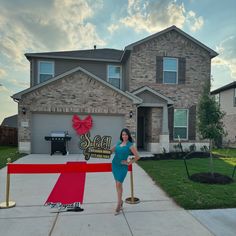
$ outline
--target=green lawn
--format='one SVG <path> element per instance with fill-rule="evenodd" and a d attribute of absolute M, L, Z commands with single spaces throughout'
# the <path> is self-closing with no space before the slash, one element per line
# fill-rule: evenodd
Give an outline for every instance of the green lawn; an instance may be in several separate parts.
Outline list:
<path fill-rule="evenodd" d="M 0 146 L 0 169 L 4 167 L 5 165 L 6 167 L 7 159 L 10 158 L 11 158 L 11 162 L 13 162 L 22 157 L 26 155 L 27 154 L 19 154 L 17 148 L 18 147 L 4 146 Z"/>
<path fill-rule="evenodd" d="M 149 160 L 145 161 L 140 160 L 138 163 L 164 191 L 181 206 L 186 209 L 203 209 L 226 208 L 236 208 L 236 182 L 225 185 L 214 185 L 198 183 L 192 181 L 188 179 L 183 160 L 161 160 L 153 161 Z M 217 172 L 231 176 L 233 171 L 233 168 L 236 164 L 236 158 L 217 158 L 213 160 L 214 164 L 214 172 Z M 187 160 L 187 162 L 190 174 L 201 172 L 209 172 L 209 158 L 196 158 Z M 233 177 L 236 181 L 236 176 Z"/>
<path fill-rule="evenodd" d="M 213 154 L 217 154 L 225 157 L 235 157 L 236 159 L 236 149 L 229 148 L 227 149 L 215 149 L 213 150 Z"/>

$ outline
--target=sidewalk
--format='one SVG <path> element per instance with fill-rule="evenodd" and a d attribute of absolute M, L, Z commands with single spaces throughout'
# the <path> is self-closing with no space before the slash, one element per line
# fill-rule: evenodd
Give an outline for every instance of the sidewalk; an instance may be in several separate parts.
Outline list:
<path fill-rule="evenodd" d="M 119 216 L 114 216 L 114 209 L 116 205 L 116 192 L 112 173 L 87 173 L 86 178 L 83 212 L 64 212 L 58 214 L 56 209 L 52 209 L 43 205 L 57 180 L 59 174 L 24 174 L 11 175 L 11 181 L 10 200 L 16 201 L 16 207 L 8 209 L 0 209 L 0 235 L 11 236 L 18 235 L 31 236 L 60 235 L 64 236 L 80 235 L 87 236 L 135 235 L 155 235 L 194 236 L 221 235 L 210 233 L 214 231 L 209 227 L 210 231 L 201 223 L 201 218 L 196 211 L 186 211 L 176 205 L 149 177 L 136 163 L 133 167 L 134 171 L 134 195 L 142 201 L 137 205 L 124 204 L 124 211 Z M 83 157 L 78 155 L 70 155 L 66 156 L 56 155 L 51 156 L 47 155 L 38 155 L 29 155 L 17 161 L 17 163 L 64 163 L 68 161 L 84 161 Z M 0 173 L 0 202 L 5 201 L 5 191 L 6 167 Z M 128 172 L 124 185 L 124 199 L 130 196 L 130 177 Z M 96 159 L 92 158 L 88 162 L 108 162 L 108 160 Z"/>

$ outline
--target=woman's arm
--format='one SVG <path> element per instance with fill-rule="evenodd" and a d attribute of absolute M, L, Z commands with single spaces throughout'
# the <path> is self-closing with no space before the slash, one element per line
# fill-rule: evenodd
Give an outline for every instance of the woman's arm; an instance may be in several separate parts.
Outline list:
<path fill-rule="evenodd" d="M 130 149 L 134 156 L 135 157 L 129 160 L 130 161 L 126 160 L 124 160 L 123 159 L 122 164 L 126 165 L 130 165 L 135 162 L 139 160 L 140 159 L 137 149 L 133 144 Z"/>
<path fill-rule="evenodd" d="M 115 151 L 115 146 L 114 146 L 110 149 L 112 153 Z"/>
<path fill-rule="evenodd" d="M 133 145 L 132 145 L 130 149 L 134 156 L 135 157 L 131 159 L 128 163 L 129 164 L 131 164 L 139 160 L 140 159 L 139 154 L 136 147 Z"/>

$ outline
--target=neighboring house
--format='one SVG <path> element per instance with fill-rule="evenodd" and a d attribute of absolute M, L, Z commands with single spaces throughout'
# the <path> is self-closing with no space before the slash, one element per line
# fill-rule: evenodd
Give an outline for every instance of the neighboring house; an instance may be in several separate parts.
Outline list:
<path fill-rule="evenodd" d="M 223 145 L 230 146 L 236 146 L 236 82 L 232 82 L 215 90 L 210 93 L 213 95 L 215 95 L 216 99 L 219 103 L 220 107 L 223 112 L 225 112 L 225 115 L 223 119 L 224 127 L 227 134 L 222 140 Z"/>
<path fill-rule="evenodd" d="M 4 119 L 2 122 L 1 126 L 5 126 L 14 128 L 18 128 L 17 120 L 18 116 L 19 115 L 12 115 L 14 116 L 10 116 L 5 118 Z"/>
<path fill-rule="evenodd" d="M 49 153 L 50 145 L 44 140 L 44 136 L 55 130 L 68 130 L 73 139 L 69 143 L 69 153 L 76 153 L 80 152 L 78 145 L 79 138 L 73 130 L 71 120 L 73 114 L 78 114 L 83 118 L 90 114 L 93 118 L 93 127 L 91 131 L 91 137 L 97 134 L 113 136 L 113 145 L 119 138 L 120 131 L 124 127 L 129 128 L 137 143 L 138 148 L 156 153 L 172 151 L 179 137 L 187 148 L 193 143 L 198 147 L 207 144 L 200 141 L 196 132 L 196 106 L 202 91 L 202 87 L 206 80 L 210 80 L 211 59 L 219 54 L 214 51 L 176 27 L 173 26 L 127 46 L 124 50 L 106 49 L 98 49 L 71 51 L 36 53 L 29 53 L 25 54 L 30 63 L 31 76 L 30 81 L 31 87 L 12 96 L 14 100 L 18 101 L 19 123 L 19 151 L 33 153 Z"/>

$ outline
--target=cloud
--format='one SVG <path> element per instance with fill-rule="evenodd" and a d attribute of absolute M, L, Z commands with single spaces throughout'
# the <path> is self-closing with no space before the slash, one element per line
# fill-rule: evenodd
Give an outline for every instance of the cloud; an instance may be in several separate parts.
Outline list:
<path fill-rule="evenodd" d="M 1 109 L 0 116 L 0 125 L 4 118 L 17 113 L 17 103 L 13 101 L 11 97 L 10 97 L 12 94 L 12 92 L 8 90 L 8 89 L 3 86 L 0 86 L 0 105 Z M 3 87 L 5 88 L 2 88 Z"/>
<path fill-rule="evenodd" d="M 29 70 L 23 53 L 30 52 L 51 51 L 90 48 L 95 44 L 103 47 L 106 43 L 98 36 L 96 26 L 89 21 L 97 10 L 103 7 L 101 0 L 94 3 L 90 0 L 74 0 L 32 1 L 28 0 L 22 1 L 14 0 L 8 1 L 0 0 L 1 7 L 0 10 L 0 55 L 16 66 L 22 68 L 20 69 Z"/>
<path fill-rule="evenodd" d="M 186 18 L 186 22 L 187 22 L 190 28 L 190 30 L 194 32 L 197 31 L 202 28 L 202 27 L 204 23 L 203 17 L 199 16 L 200 17 L 197 17 L 195 12 L 191 11 L 190 10 L 187 14 Z"/>
<path fill-rule="evenodd" d="M 67 49 L 78 49 L 91 48 L 95 44 L 99 46 L 104 46 L 106 42 L 99 37 L 96 31 L 96 26 L 93 24 L 87 21 L 92 18 L 95 12 L 100 9 L 103 5 L 101 1 L 94 2 L 93 0 L 92 2 L 81 0 L 55 0 L 54 6 L 56 14 L 51 19 L 54 23 L 56 25 L 61 28 L 65 36 L 67 36 L 68 45 Z M 66 46 L 63 44 L 59 46 L 63 49 Z"/>
<path fill-rule="evenodd" d="M 23 89 L 21 88 L 25 89 L 29 87 L 29 82 L 22 81 L 14 79 L 8 79 L 8 83 L 9 83 L 14 86 L 20 89 Z"/>
<path fill-rule="evenodd" d="M 219 56 L 213 59 L 212 64 L 215 66 L 220 66 L 227 67 L 230 71 L 231 77 L 235 79 L 236 79 L 236 36 L 230 36 L 221 42 L 216 48 L 219 53 Z"/>
<path fill-rule="evenodd" d="M 0 93 L 10 93 L 10 90 L 5 87 L 4 85 L 0 84 Z"/>
<path fill-rule="evenodd" d="M 0 78 L 6 76 L 7 74 L 5 70 L 0 68 Z"/>
<path fill-rule="evenodd" d="M 195 12 L 192 11 L 186 12 L 185 8 L 183 3 L 178 3 L 172 0 L 163 0 L 157 1 L 153 0 L 149 1 L 141 0 L 129 0 L 128 5 L 127 12 L 128 16 L 120 20 L 121 23 L 127 26 L 133 28 L 137 33 L 144 30 L 150 33 L 154 33 L 170 26 L 175 25 L 180 28 L 184 28 L 183 27 L 185 23 L 190 27 L 190 30 L 194 31 L 198 30 L 202 27 L 203 23 L 203 17 L 197 17 Z"/>
<path fill-rule="evenodd" d="M 108 28 L 108 30 L 111 34 L 112 33 L 117 30 L 119 29 L 119 25 L 117 24 L 111 24 Z"/>

